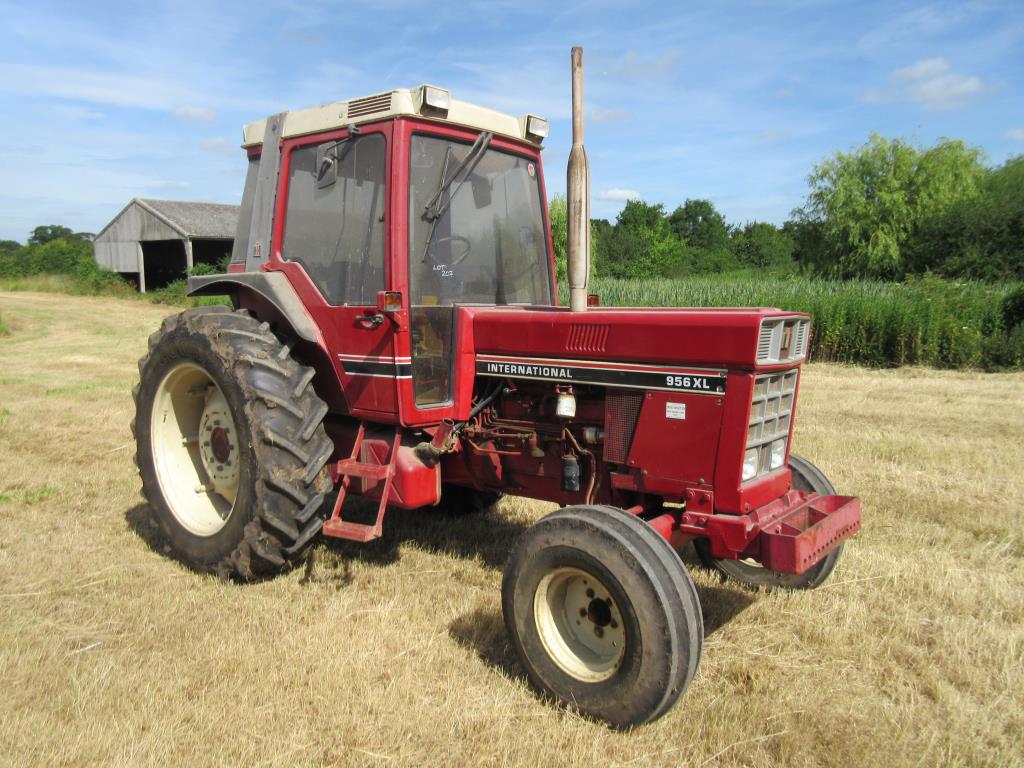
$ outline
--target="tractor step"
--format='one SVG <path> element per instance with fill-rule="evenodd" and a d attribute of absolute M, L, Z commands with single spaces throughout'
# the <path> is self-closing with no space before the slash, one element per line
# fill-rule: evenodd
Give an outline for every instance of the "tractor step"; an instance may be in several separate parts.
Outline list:
<path fill-rule="evenodd" d="M 324 523 L 323 534 L 330 537 L 339 538 L 365 543 L 381 537 L 383 531 L 379 526 L 356 523 L 333 518 Z"/>
<path fill-rule="evenodd" d="M 396 427 L 387 462 L 365 462 L 358 459 L 361 454 L 366 431 L 364 422 L 360 424 L 350 457 L 337 462 L 335 466 L 336 475 L 339 481 L 338 494 L 331 516 L 324 522 L 322 530 L 325 536 L 345 539 L 364 543 L 380 537 L 382 533 L 382 523 L 391 491 L 396 468 L 396 458 L 401 441 L 401 427 Z M 375 522 L 371 525 L 342 520 L 341 512 L 352 478 L 384 481 Z"/>
<path fill-rule="evenodd" d="M 352 459 L 344 459 L 337 462 L 337 470 L 338 474 L 367 479 L 375 479 L 380 480 L 386 478 L 390 470 L 390 466 L 386 464 L 381 464 L 367 463 Z"/>

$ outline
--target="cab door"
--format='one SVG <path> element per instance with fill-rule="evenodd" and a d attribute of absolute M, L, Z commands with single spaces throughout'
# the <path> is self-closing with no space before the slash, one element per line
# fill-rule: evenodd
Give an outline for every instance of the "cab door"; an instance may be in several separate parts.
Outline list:
<path fill-rule="evenodd" d="M 390 246 L 388 228 L 388 151 L 391 132 L 390 124 L 363 126 L 356 134 L 343 130 L 284 142 L 278 200 L 279 235 L 275 238 L 280 264 L 322 330 L 340 380 L 350 414 L 386 420 L 397 411 L 396 378 L 409 364 L 395 358 L 395 323 L 377 311 L 377 294 L 388 289 L 387 256 Z"/>

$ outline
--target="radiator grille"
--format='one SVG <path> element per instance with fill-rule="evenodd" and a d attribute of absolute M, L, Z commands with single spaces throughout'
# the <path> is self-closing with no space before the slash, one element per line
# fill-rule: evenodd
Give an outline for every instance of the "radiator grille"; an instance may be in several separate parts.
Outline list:
<path fill-rule="evenodd" d="M 798 374 L 798 368 L 780 373 L 760 375 L 756 377 L 753 392 L 746 450 L 756 449 L 758 453 L 756 477 L 766 473 L 770 470 L 771 443 L 781 438 L 788 439 L 792 417 Z"/>
<path fill-rule="evenodd" d="M 762 320 L 758 338 L 756 358 L 757 364 L 770 364 L 794 362 L 806 358 L 810 334 L 810 322 L 805 318 L 770 318 Z"/>
<path fill-rule="evenodd" d="M 388 92 L 360 98 L 348 101 L 346 118 L 352 118 L 390 110 L 392 93 Z"/>
<path fill-rule="evenodd" d="M 644 393 L 618 390 L 609 390 L 606 396 L 604 459 L 608 462 L 622 464 L 626 462 L 638 419 Z"/>
<path fill-rule="evenodd" d="M 605 324 L 571 324 L 566 349 L 570 352 L 605 352 L 609 330 L 609 326 Z"/>

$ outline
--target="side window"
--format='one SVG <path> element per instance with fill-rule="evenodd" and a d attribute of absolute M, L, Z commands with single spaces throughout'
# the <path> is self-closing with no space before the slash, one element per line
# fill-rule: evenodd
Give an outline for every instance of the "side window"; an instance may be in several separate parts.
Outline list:
<path fill-rule="evenodd" d="M 380 133 L 299 147 L 291 152 L 282 257 L 301 264 L 329 303 L 333 305 L 373 305 L 377 292 L 385 289 L 384 237 L 386 141 Z"/>

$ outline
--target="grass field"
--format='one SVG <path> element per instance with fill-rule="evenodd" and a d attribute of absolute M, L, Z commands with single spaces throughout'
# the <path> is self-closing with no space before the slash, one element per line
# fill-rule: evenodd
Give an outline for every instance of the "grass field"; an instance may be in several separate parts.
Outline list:
<path fill-rule="evenodd" d="M 1024 375 L 808 365 L 802 383 L 796 448 L 820 464 L 841 491 L 862 495 L 865 526 L 825 588 L 806 594 L 754 594 L 693 569 L 705 613 L 707 635 L 702 666 L 691 689 L 665 719 L 630 733 L 616 733 L 538 700 L 526 683 L 503 636 L 499 595 L 501 572 L 511 539 L 549 507 L 520 499 L 506 500 L 485 517 L 461 521 L 430 513 L 391 512 L 383 539 L 370 545 L 321 543 L 307 568 L 264 583 L 240 586 L 193 574 L 167 556 L 138 493 L 129 426 L 136 359 L 167 309 L 116 299 L 0 292 L 0 310 L 14 332 L 0 344 L 0 762 L 21 766 L 96 765 L 607 766 L 999 766 L 1021 764 L 1024 742 Z"/>

